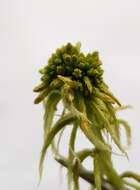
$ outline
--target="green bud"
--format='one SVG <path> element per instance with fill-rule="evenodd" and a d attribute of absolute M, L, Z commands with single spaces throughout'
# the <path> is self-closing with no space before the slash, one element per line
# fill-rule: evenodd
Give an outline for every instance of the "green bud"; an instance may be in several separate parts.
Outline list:
<path fill-rule="evenodd" d="M 73 71 L 73 68 L 71 66 L 67 66 L 65 67 L 66 71 L 66 74 L 71 75 Z"/>
<path fill-rule="evenodd" d="M 49 70 L 53 70 L 52 71 L 56 69 L 56 65 L 55 64 L 51 64 L 47 66 L 51 69 Z"/>
<path fill-rule="evenodd" d="M 49 90 L 47 89 L 45 89 L 41 92 L 40 93 L 34 101 L 35 104 L 37 104 L 44 100 L 44 99 L 48 94 Z"/>
<path fill-rule="evenodd" d="M 93 58 L 97 60 L 99 60 L 99 52 L 96 51 L 92 53 Z"/>
<path fill-rule="evenodd" d="M 90 68 L 90 64 L 87 62 L 85 63 L 84 64 L 84 69 L 87 70 Z"/>
<path fill-rule="evenodd" d="M 53 62 L 53 58 L 51 57 L 50 59 L 49 57 L 48 64 L 52 64 Z"/>
<path fill-rule="evenodd" d="M 92 68 L 87 71 L 88 76 L 94 76 L 95 74 L 95 70 Z"/>
<path fill-rule="evenodd" d="M 63 58 L 65 63 L 67 64 L 71 63 L 71 56 L 67 54 L 64 54 Z"/>
<path fill-rule="evenodd" d="M 66 46 L 66 51 L 69 52 L 70 52 L 72 48 L 72 44 L 70 43 L 69 42 Z"/>
<path fill-rule="evenodd" d="M 58 74 L 63 75 L 65 72 L 65 68 L 64 67 L 60 65 L 61 66 L 57 66 L 57 74 L 60 75 Z"/>
<path fill-rule="evenodd" d="M 34 92 L 38 92 L 42 91 L 45 87 L 46 86 L 45 83 L 42 83 L 40 84 L 33 89 Z"/>
<path fill-rule="evenodd" d="M 66 50 L 65 46 L 62 46 L 60 50 L 61 51 L 61 55 L 63 55 L 66 51 Z"/>
<path fill-rule="evenodd" d="M 56 53 L 53 53 L 50 59 L 48 60 L 53 60 L 57 58 L 58 57 Z"/>
<path fill-rule="evenodd" d="M 39 70 L 40 75 L 41 74 L 45 74 L 46 72 L 45 68 L 43 68 Z"/>
<path fill-rule="evenodd" d="M 78 65 L 79 68 L 82 69 L 84 68 L 84 63 L 82 62 L 81 61 Z"/>
<path fill-rule="evenodd" d="M 47 71 L 44 73 L 50 73 L 50 72 L 55 70 L 56 68 L 57 67 L 53 64 L 51 64 L 47 66 L 45 70 Z"/>
<path fill-rule="evenodd" d="M 74 72 L 72 73 L 74 77 L 75 76 L 76 78 L 80 78 L 82 73 L 83 72 L 79 69 L 78 68 L 74 69 Z"/>
<path fill-rule="evenodd" d="M 63 61 L 59 58 L 56 58 L 54 61 L 55 64 L 61 64 L 62 62 Z"/>
<path fill-rule="evenodd" d="M 79 61 L 82 62 L 86 61 L 85 60 L 85 57 L 83 53 L 80 53 L 78 57 L 79 57 Z"/>
<path fill-rule="evenodd" d="M 75 48 L 77 47 L 72 46 L 70 54 L 71 53 L 72 54 L 76 54 L 77 56 L 78 52 L 79 51 Z"/>
<path fill-rule="evenodd" d="M 50 77 L 54 76 L 56 72 L 54 71 L 52 71 L 48 73 Z"/>
<path fill-rule="evenodd" d="M 78 62 L 78 57 L 76 55 L 72 55 L 72 62 L 73 64 L 77 64 Z"/>
<path fill-rule="evenodd" d="M 77 42 L 76 44 L 76 48 L 78 52 L 80 52 L 81 44 L 81 42 Z"/>
<path fill-rule="evenodd" d="M 50 81 L 50 79 L 49 75 L 43 75 L 41 78 L 41 80 L 45 82 L 45 83 L 49 81 Z"/>
<path fill-rule="evenodd" d="M 99 71 L 98 70 L 94 70 L 94 74 L 95 76 L 99 76 Z"/>
<path fill-rule="evenodd" d="M 98 71 L 100 76 L 103 75 L 104 71 L 102 68 L 99 68 Z"/>
<path fill-rule="evenodd" d="M 53 89 L 57 89 L 61 87 L 63 83 L 59 78 L 57 78 L 53 80 L 50 84 L 50 88 Z"/>
<path fill-rule="evenodd" d="M 61 52 L 62 53 L 60 48 L 56 49 L 56 54 L 57 56 L 61 56 Z"/>

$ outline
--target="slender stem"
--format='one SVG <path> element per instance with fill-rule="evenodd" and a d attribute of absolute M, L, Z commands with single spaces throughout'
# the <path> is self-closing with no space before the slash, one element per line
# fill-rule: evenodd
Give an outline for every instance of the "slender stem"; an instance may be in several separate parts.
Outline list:
<path fill-rule="evenodd" d="M 89 183 L 94 186 L 95 184 L 95 182 L 93 172 L 91 172 L 86 169 L 81 165 L 79 171 L 79 173 L 80 177 Z M 55 160 L 63 166 L 67 168 L 68 166 L 67 162 L 68 163 L 67 159 L 62 156 L 59 155 L 55 157 Z M 102 190 L 116 190 L 111 186 L 110 185 L 110 184 L 104 180 L 102 184 Z"/>

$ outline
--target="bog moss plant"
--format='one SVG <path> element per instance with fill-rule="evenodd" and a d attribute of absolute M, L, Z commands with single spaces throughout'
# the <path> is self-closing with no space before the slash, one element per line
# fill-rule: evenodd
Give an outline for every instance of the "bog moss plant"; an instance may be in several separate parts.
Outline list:
<path fill-rule="evenodd" d="M 85 54 L 80 51 L 81 44 L 79 42 L 75 45 L 68 43 L 55 51 L 51 56 L 46 66 L 39 71 L 41 75 L 41 82 L 38 86 L 34 88 L 34 92 L 39 93 L 34 102 L 36 104 L 43 102 L 45 110 L 44 119 L 44 143 L 42 148 L 39 167 L 40 179 L 42 176 L 44 161 L 48 148 L 52 146 L 52 150 L 55 155 L 55 160 L 68 169 L 68 190 L 72 186 L 74 190 L 79 190 L 79 178 L 81 177 L 91 184 L 92 189 L 101 190 L 117 190 L 140 189 L 138 185 L 140 181 L 140 176 L 132 172 L 127 171 L 122 174 L 119 174 L 114 167 L 112 160 L 113 148 L 115 145 L 121 153 L 123 155 L 127 157 L 127 153 L 122 144 L 120 132 L 121 127 L 125 128 L 127 140 L 127 144 L 130 145 L 131 135 L 131 130 L 128 123 L 125 120 L 118 118 L 116 112 L 127 108 L 127 106 L 123 106 L 115 96 L 110 91 L 103 79 L 103 73 L 102 64 L 100 60 L 98 52 L 96 52 Z M 64 130 L 67 127 L 71 128 L 71 133 L 69 134 L 68 151 L 68 155 L 65 157 L 60 154 L 59 149 L 59 142 Z M 75 151 L 75 142 L 77 138 L 77 132 L 79 128 L 84 135 L 86 139 L 88 139 L 91 144 L 92 148 L 88 148 L 80 151 Z M 83 165 L 83 161 L 90 157 L 93 161 L 93 169 L 87 170 Z M 57 120 L 54 120 L 59 101 L 63 103 L 63 111 Z M 135 184 L 127 181 L 129 177 L 138 182 Z M 59 135 L 57 145 L 55 140 L 57 135 Z M 112 139 L 114 143 L 110 143 L 108 139 Z"/>

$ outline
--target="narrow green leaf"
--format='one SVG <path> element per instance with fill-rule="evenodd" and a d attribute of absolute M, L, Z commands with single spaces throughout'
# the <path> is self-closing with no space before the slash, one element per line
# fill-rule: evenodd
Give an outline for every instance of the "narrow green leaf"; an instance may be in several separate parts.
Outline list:
<path fill-rule="evenodd" d="M 109 146 L 100 140 L 98 136 L 96 136 L 93 130 L 90 125 L 92 123 L 87 121 L 89 120 L 82 118 L 81 117 L 80 127 L 83 132 L 88 139 L 97 149 L 101 150 L 108 151 L 110 152 L 111 150 Z M 83 96 L 78 95 L 80 96 L 78 97 L 79 105 L 79 109 L 85 116 L 86 117 L 87 117 L 86 108 L 85 102 Z"/>
<path fill-rule="evenodd" d="M 110 92 L 107 90 L 102 93 L 106 93 L 104 94 L 108 96 L 111 98 L 120 106 L 121 106 L 121 104 L 117 98 Z"/>
<path fill-rule="evenodd" d="M 104 122 L 101 118 L 96 109 L 92 104 L 92 100 L 91 102 L 92 108 L 92 112 L 93 116 L 92 117 L 96 120 L 96 126 L 98 127 L 95 127 L 99 130 L 98 131 L 101 131 L 104 127 Z M 98 105 L 98 106 L 100 109 L 102 108 Z M 106 114 L 106 117 L 108 117 L 108 114 Z M 92 121 L 94 125 L 95 121 L 94 121 Z M 94 101 L 94 100 L 93 99 L 93 101 Z M 100 133 L 101 133 L 102 132 L 100 132 Z"/>
<path fill-rule="evenodd" d="M 131 187 L 136 190 L 140 190 L 140 186 L 139 186 L 136 184 L 126 181 L 123 182 L 128 186 Z"/>
<path fill-rule="evenodd" d="M 101 118 L 101 120 L 105 121 L 104 122 L 104 126 L 110 134 L 112 138 L 120 150 L 127 156 L 127 154 L 119 141 L 113 127 L 112 127 L 108 121 L 105 117 L 103 113 L 93 101 L 92 103 L 93 105 L 96 109 Z"/>
<path fill-rule="evenodd" d="M 34 104 L 37 104 L 44 100 L 44 99 L 48 94 L 50 90 L 51 89 L 47 88 L 42 91 L 40 93 L 35 99 L 34 102 Z"/>
<path fill-rule="evenodd" d="M 94 171 L 95 181 L 95 185 L 97 190 L 101 190 L 101 174 L 100 161 L 98 153 L 95 153 L 94 156 Z"/>
<path fill-rule="evenodd" d="M 53 80 L 50 84 L 50 89 L 60 89 L 62 87 L 63 83 L 59 78 L 57 78 Z"/>
<path fill-rule="evenodd" d="M 131 143 L 131 129 L 127 121 L 126 121 L 122 119 L 119 119 L 117 120 L 119 124 L 121 124 L 124 128 L 126 132 L 127 141 L 127 145 L 130 145 Z"/>
<path fill-rule="evenodd" d="M 84 150 L 76 152 L 76 155 L 80 161 L 81 162 L 82 162 L 88 157 L 93 155 L 94 149 L 84 149 Z"/>
<path fill-rule="evenodd" d="M 96 103 L 100 108 L 102 111 L 108 114 L 108 110 L 106 105 L 103 100 L 97 97 L 94 97 L 93 99 L 94 103 L 95 101 Z"/>
<path fill-rule="evenodd" d="M 124 184 L 123 181 L 116 171 L 113 167 L 112 161 L 111 158 L 111 154 L 107 152 L 100 151 L 100 164 L 102 172 L 107 176 L 107 178 L 112 185 L 113 185 L 114 189 L 121 190 L 125 189 L 124 188 Z"/>
<path fill-rule="evenodd" d="M 66 127 L 66 125 L 60 132 L 58 135 L 59 135 L 57 142 L 57 146 L 55 142 L 55 137 L 51 144 L 51 148 L 53 153 L 56 155 L 60 154 L 59 153 L 59 147 L 62 136 Z M 62 118 L 65 114 L 65 110 L 66 111 L 64 107 L 63 110 L 61 114 L 62 115 L 58 115 Z"/>
<path fill-rule="evenodd" d="M 132 108 L 132 107 L 133 106 L 129 105 L 122 106 L 124 105 L 117 107 L 115 107 L 115 111 L 120 111 Z"/>
<path fill-rule="evenodd" d="M 102 128 L 104 123 L 103 122 L 98 115 L 96 109 L 92 106 L 92 102 L 91 100 L 87 100 L 85 99 L 86 110 L 88 119 L 91 121 L 91 127 L 96 136 L 98 136 L 98 138 L 102 141 L 104 141 L 102 136 L 101 131 Z"/>
<path fill-rule="evenodd" d="M 135 180 L 140 183 L 140 175 L 139 175 L 135 173 L 130 171 L 128 171 L 124 172 L 121 176 L 123 178 L 131 178 Z"/>
<path fill-rule="evenodd" d="M 71 88 L 68 84 L 64 84 L 63 88 L 61 92 L 61 94 L 63 101 L 64 105 L 71 113 L 75 114 L 77 118 L 81 119 L 82 118 L 86 119 L 86 116 L 81 112 L 80 111 L 76 106 L 74 102 L 75 102 L 75 95 L 73 89 L 71 89 Z"/>
<path fill-rule="evenodd" d="M 45 83 L 42 83 L 40 84 L 33 89 L 34 92 L 39 92 L 43 90 L 44 90 L 45 86 Z"/>
<path fill-rule="evenodd" d="M 120 131 L 119 126 L 116 115 L 116 112 L 112 104 L 108 103 L 106 103 L 106 106 L 108 110 L 110 118 L 109 116 L 109 120 L 112 125 L 112 128 L 114 128 L 114 132 L 115 132 L 118 139 L 120 142 Z"/>
<path fill-rule="evenodd" d="M 71 80 L 71 78 L 70 77 L 66 77 L 59 75 L 58 78 L 66 84 L 69 85 L 70 88 L 78 89 L 82 89 L 82 84 L 78 81 Z"/>
<path fill-rule="evenodd" d="M 89 125 L 86 121 L 81 121 L 81 125 L 80 126 L 83 132 L 90 142 L 99 150 L 107 151 L 111 152 L 111 148 L 106 144 L 99 139 L 94 133 L 90 126 Z"/>
<path fill-rule="evenodd" d="M 90 80 L 89 77 L 85 76 L 84 79 L 85 85 L 86 85 L 88 90 L 89 90 L 90 93 L 92 93 L 93 88 Z"/>
<path fill-rule="evenodd" d="M 45 138 L 50 130 L 50 129 L 52 125 L 53 118 L 56 110 L 56 107 L 59 101 L 60 101 L 61 95 L 59 91 L 58 90 L 54 90 L 50 92 L 47 97 L 46 101 L 44 101 L 45 114 L 44 115 L 44 138 Z"/>
<path fill-rule="evenodd" d="M 51 130 L 47 136 L 47 139 L 46 137 L 44 143 L 41 153 L 40 162 L 39 166 L 40 178 L 41 180 L 43 168 L 43 164 L 47 150 L 49 146 L 53 140 L 56 134 L 62 129 L 63 129 L 64 126 L 69 124 L 76 120 L 76 119 L 75 115 L 74 115 L 70 113 L 71 114 L 68 114 L 64 116 L 57 121 L 54 126 Z"/>
<path fill-rule="evenodd" d="M 95 90 L 93 94 L 93 97 L 97 97 L 104 101 L 104 102 L 108 102 L 114 104 L 116 101 L 111 97 L 104 93 L 97 90 Z"/>
<path fill-rule="evenodd" d="M 55 153 L 56 154 L 60 153 L 59 152 L 59 148 L 62 136 L 66 127 L 66 125 L 61 131 L 59 135 L 58 142 L 57 140 L 57 145 Z"/>

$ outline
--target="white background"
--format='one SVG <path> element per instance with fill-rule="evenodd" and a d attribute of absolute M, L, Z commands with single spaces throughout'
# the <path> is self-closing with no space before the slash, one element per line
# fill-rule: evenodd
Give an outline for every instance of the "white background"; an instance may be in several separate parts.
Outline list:
<path fill-rule="evenodd" d="M 133 144 L 129 152 L 130 158 L 129 162 L 124 158 L 115 156 L 115 164 L 120 172 L 126 169 L 131 169 L 140 173 L 140 151 L 139 147 L 140 141 L 140 55 L 140 0 L 135 0 L 63 0 L 0 0 L 0 189 L 5 190 L 33 190 L 37 189 L 38 175 L 38 161 L 42 143 L 43 129 L 43 110 L 41 105 L 37 106 L 32 103 L 35 96 L 31 89 L 38 83 L 39 79 L 38 69 L 46 63 L 50 54 L 58 47 L 67 42 L 73 42 L 82 41 L 82 50 L 86 51 L 99 50 L 105 71 L 105 80 L 110 86 L 111 91 L 125 104 L 131 104 L 134 108 L 129 111 L 125 111 L 123 115 L 131 124 L 133 133 Z M 53 189 L 54 190 L 59 189 L 66 190 L 66 177 L 62 176 L 63 182 L 59 187 L 59 166 L 50 155 L 45 163 L 45 173 L 41 184 L 39 190 Z M 81 189 L 87 189 L 87 184 L 83 183 Z M 63 140 L 62 147 L 65 143 L 66 139 Z M 83 146 L 83 142 L 78 146 Z"/>

